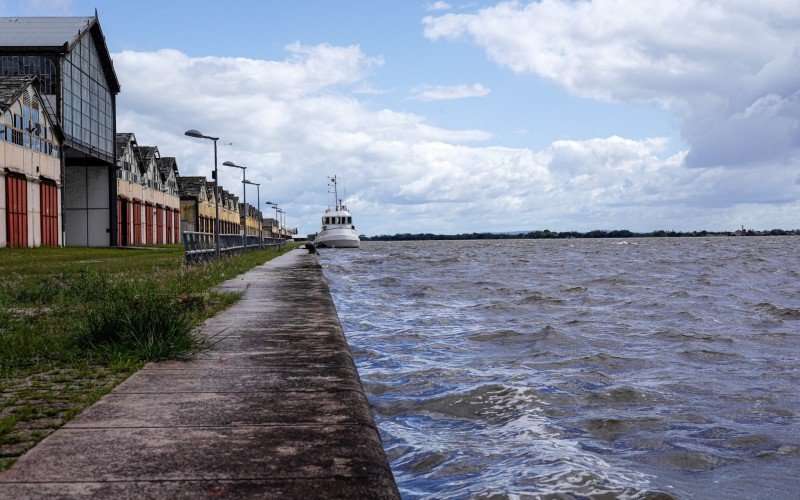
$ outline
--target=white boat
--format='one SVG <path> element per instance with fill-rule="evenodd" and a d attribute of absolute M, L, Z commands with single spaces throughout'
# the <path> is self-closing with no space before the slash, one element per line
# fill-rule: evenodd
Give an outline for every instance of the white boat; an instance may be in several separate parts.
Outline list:
<path fill-rule="evenodd" d="M 334 205 L 333 209 L 329 206 L 323 215 L 322 220 L 322 230 L 315 235 L 314 242 L 315 247 L 322 248 L 358 248 L 360 245 L 360 240 L 352 220 L 352 216 L 347 208 L 338 197 L 338 180 L 336 176 L 332 176 L 330 180 L 334 189 Z"/>

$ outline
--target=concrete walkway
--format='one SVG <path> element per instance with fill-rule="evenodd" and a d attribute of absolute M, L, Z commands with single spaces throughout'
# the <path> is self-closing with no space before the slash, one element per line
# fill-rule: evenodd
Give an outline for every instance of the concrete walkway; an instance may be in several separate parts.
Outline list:
<path fill-rule="evenodd" d="M 52 497 L 155 498 L 171 497 L 398 498 L 398 492 L 326 283 L 314 255 L 298 249 L 220 285 L 221 289 L 246 291 L 244 299 L 205 323 L 201 329 L 215 347 L 185 362 L 172 361 L 150 364 L 23 456 L 14 467 L 0 475 L 0 498 Z"/>

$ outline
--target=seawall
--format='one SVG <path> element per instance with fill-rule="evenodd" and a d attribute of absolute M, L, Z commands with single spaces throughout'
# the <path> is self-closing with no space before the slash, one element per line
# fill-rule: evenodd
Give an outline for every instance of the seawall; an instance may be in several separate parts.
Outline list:
<path fill-rule="evenodd" d="M 295 250 L 218 286 L 222 290 L 243 291 L 243 299 L 203 324 L 199 332 L 213 346 L 188 360 L 150 363 L 80 415 L 42 441 L 0 476 L 0 498 L 49 497 L 163 497 L 400 498 L 381 441 L 318 260 L 304 250 Z"/>

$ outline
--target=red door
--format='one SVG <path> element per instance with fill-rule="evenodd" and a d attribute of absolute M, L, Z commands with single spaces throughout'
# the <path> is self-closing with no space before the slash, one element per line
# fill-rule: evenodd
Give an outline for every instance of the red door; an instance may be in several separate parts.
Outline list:
<path fill-rule="evenodd" d="M 164 208 L 165 228 L 165 234 L 166 238 L 165 242 L 168 244 L 173 244 L 173 219 L 171 210 Z"/>
<path fill-rule="evenodd" d="M 160 206 L 156 206 L 156 244 L 164 244 L 163 234 L 164 236 L 164 209 Z"/>
<path fill-rule="evenodd" d="M 153 243 L 153 218 L 154 216 L 153 211 L 153 207 L 150 203 L 146 203 L 145 208 L 145 221 L 146 243 L 149 245 Z"/>
<path fill-rule="evenodd" d="M 174 229 L 174 243 L 181 243 L 180 236 L 180 213 L 177 209 L 174 212 L 174 221 L 173 225 Z"/>
<path fill-rule="evenodd" d="M 127 215 L 126 220 L 126 238 L 125 243 L 129 246 L 133 244 L 134 227 L 133 215 L 134 211 L 134 201 L 127 201 L 126 204 Z"/>
<path fill-rule="evenodd" d="M 27 203 L 27 180 L 24 178 L 8 174 L 6 175 L 7 225 L 7 243 L 9 247 L 24 247 L 28 245 L 27 214 L 28 210 Z"/>
<path fill-rule="evenodd" d="M 133 213 L 134 229 L 134 240 L 133 238 L 134 245 L 138 246 L 142 244 L 142 206 L 141 202 L 136 201 L 133 205 L 134 215 Z"/>
<path fill-rule="evenodd" d="M 48 183 L 40 183 L 40 190 L 41 228 L 41 246 L 58 246 L 59 242 L 58 233 L 58 190 L 56 185 Z"/>

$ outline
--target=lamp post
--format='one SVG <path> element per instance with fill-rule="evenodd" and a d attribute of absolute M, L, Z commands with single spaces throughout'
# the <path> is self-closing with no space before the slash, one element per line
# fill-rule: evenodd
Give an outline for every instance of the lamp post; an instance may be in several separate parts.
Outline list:
<path fill-rule="evenodd" d="M 262 220 L 260 208 L 260 183 L 255 183 L 246 179 L 243 183 L 246 184 L 255 185 L 257 188 L 257 209 L 259 216 L 259 236 L 258 234 L 259 242 L 259 249 L 263 248 L 262 245 Z"/>
<path fill-rule="evenodd" d="M 274 203 L 270 201 L 266 201 L 266 205 L 272 205 L 275 210 L 275 218 L 276 224 L 280 224 L 278 222 L 278 213 L 279 211 L 278 204 Z M 277 243 L 280 247 L 280 242 L 277 242 L 277 238 L 275 238 Z M 278 227 L 280 230 L 279 226 Z"/>
<path fill-rule="evenodd" d="M 280 226 L 280 231 L 282 243 L 284 241 L 283 234 L 285 230 L 285 212 L 282 208 L 277 211 L 281 214 L 281 218 L 282 220 Z"/>
<path fill-rule="evenodd" d="M 220 232 L 219 209 L 219 187 L 217 161 L 217 145 L 218 137 L 207 136 L 195 129 L 190 129 L 185 132 L 185 135 L 191 137 L 212 140 L 214 144 L 214 167 L 213 176 L 215 183 L 215 220 L 214 229 L 215 251 L 216 260 L 220 258 L 220 247 L 219 236 Z"/>
<path fill-rule="evenodd" d="M 247 215 L 246 192 L 246 181 L 245 177 L 246 173 L 246 167 L 238 165 L 230 161 L 226 161 L 222 164 L 229 167 L 238 168 L 242 170 L 243 178 L 242 182 L 243 184 L 243 205 L 244 213 L 243 236 L 243 251 L 247 251 Z"/>

